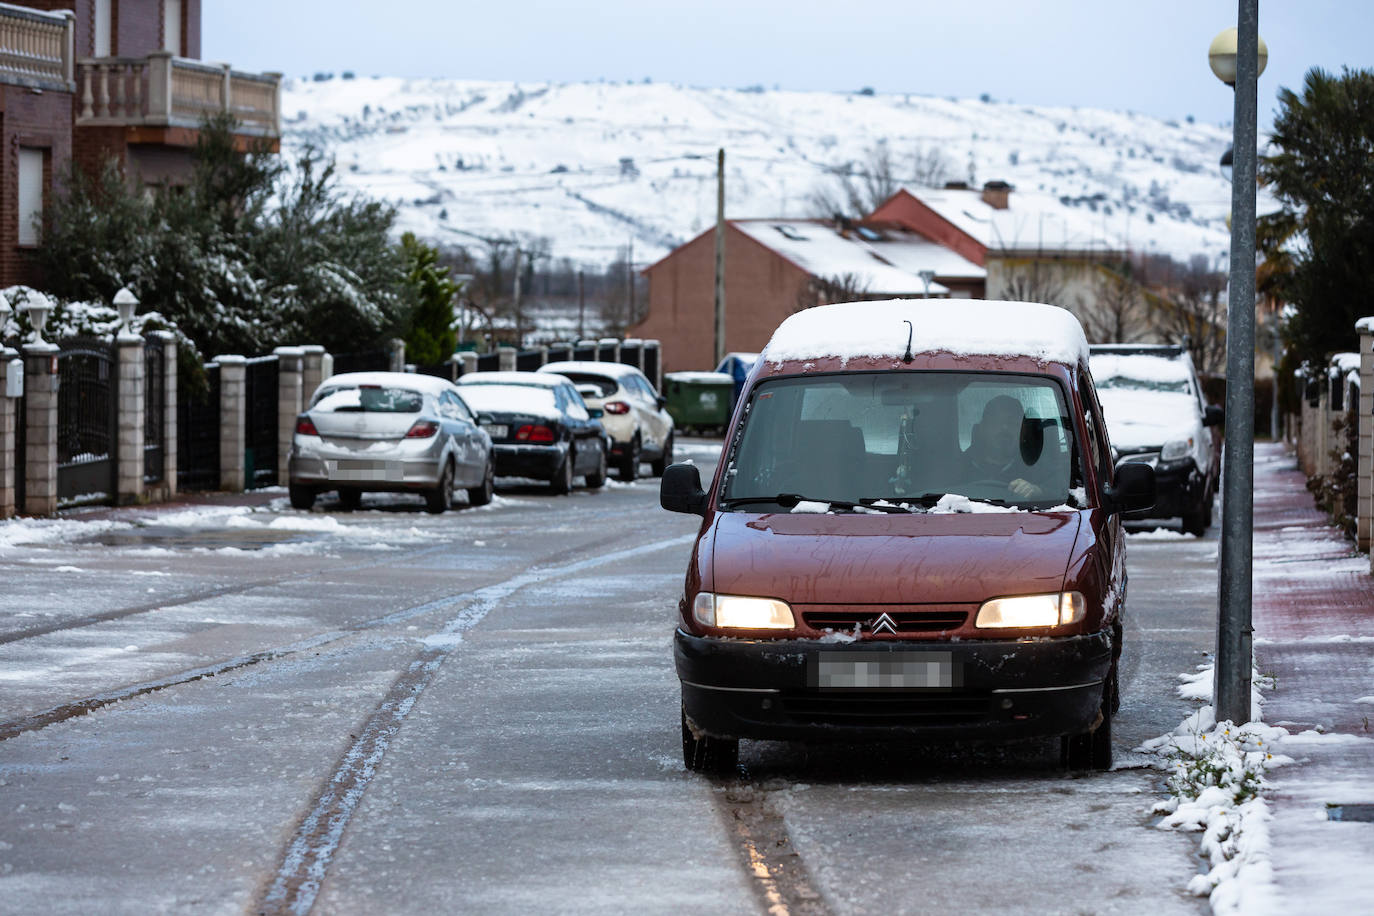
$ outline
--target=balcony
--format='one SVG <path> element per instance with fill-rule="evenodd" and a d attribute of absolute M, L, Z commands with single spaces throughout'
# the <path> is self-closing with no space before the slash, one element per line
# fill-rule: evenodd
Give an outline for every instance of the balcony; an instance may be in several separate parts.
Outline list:
<path fill-rule="evenodd" d="M 71 12 L 45 13 L 0 3 L 0 82 L 28 86 L 32 88 L 69 92 L 74 90 L 73 76 L 74 16 Z"/>
<path fill-rule="evenodd" d="M 143 58 L 116 57 L 80 60 L 76 65 L 77 99 L 77 127 L 112 126 L 161 129 L 198 128 L 206 117 L 227 112 L 238 121 L 237 133 L 276 140 L 280 138 L 280 73 L 252 74 L 233 70 L 230 66 L 174 57 L 170 52 L 155 52 Z"/>

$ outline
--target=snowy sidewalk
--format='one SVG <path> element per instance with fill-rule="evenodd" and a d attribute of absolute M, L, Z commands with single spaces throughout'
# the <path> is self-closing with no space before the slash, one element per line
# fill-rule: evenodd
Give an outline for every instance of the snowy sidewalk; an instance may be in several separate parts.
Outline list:
<path fill-rule="evenodd" d="M 1264 719 L 1293 733 L 1281 742 L 1281 751 L 1298 761 L 1268 773 L 1273 868 L 1279 894 L 1276 910 L 1285 913 L 1367 912 L 1374 895 L 1374 823 L 1331 820 L 1327 805 L 1374 805 L 1374 662 L 1374 581 L 1369 564 L 1315 507 L 1295 460 L 1281 445 L 1257 444 L 1255 466 L 1253 617 L 1257 669 L 1275 679 L 1275 689 L 1265 696 Z"/>

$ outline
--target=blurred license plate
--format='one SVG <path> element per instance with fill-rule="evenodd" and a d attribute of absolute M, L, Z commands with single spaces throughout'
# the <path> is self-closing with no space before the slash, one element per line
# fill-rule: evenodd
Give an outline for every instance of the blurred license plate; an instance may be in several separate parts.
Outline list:
<path fill-rule="evenodd" d="M 957 685 L 959 681 L 951 654 L 946 652 L 902 652 L 880 653 L 868 651 L 828 651 L 814 656 L 809 671 L 810 686 L 825 689 L 884 689 L 949 688 Z"/>
<path fill-rule="evenodd" d="M 487 424 L 483 426 L 491 438 L 496 439 L 504 438 L 508 436 L 508 426 L 504 424 Z"/>
<path fill-rule="evenodd" d="M 348 480 L 371 481 L 379 480 L 400 481 L 404 478 L 403 462 L 398 461 L 343 459 L 325 462 L 330 480 Z"/>

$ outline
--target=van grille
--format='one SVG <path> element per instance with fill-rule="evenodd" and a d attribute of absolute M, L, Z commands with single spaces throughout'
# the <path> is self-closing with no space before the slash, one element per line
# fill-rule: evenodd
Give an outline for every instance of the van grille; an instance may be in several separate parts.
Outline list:
<path fill-rule="evenodd" d="M 959 605 L 945 605 L 916 609 L 911 608 L 891 609 L 881 606 L 847 610 L 828 608 L 802 611 L 803 621 L 813 629 L 852 633 L 859 626 L 861 635 L 868 636 L 879 616 L 885 611 L 896 627 L 896 635 L 948 631 L 963 627 L 972 609 Z M 882 633 L 877 636 L 893 635 Z"/>
<path fill-rule="evenodd" d="M 883 692 L 860 692 L 785 694 L 780 698 L 783 714 L 796 721 L 807 723 L 858 726 L 937 725 L 975 722 L 988 718 L 990 710 L 988 695 L 969 694 L 887 691 Z"/>

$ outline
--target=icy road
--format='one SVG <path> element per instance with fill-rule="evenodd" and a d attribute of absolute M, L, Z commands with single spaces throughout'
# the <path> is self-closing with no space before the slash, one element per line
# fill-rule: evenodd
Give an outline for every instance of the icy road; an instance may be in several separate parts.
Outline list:
<path fill-rule="evenodd" d="M 1192 670 L 1212 643 L 1215 537 L 1133 535 L 1122 710 L 1114 726 L 1118 768 L 1110 773 L 1065 774 L 1054 742 L 1009 748 L 807 746 L 744 742 L 739 775 L 714 780 L 686 773 L 681 760 L 670 636 L 695 519 L 658 509 L 656 479 L 555 498 L 536 487 L 506 487 L 491 506 L 434 517 L 403 497 L 367 500 L 362 512 L 344 513 L 327 497 L 310 513 L 290 511 L 283 496 L 66 514 L 63 519 L 0 525 L 0 912 L 411 913 L 1205 913 L 1207 904 L 1182 891 L 1197 865 L 1195 837 L 1152 829 L 1162 776 L 1131 749 L 1173 727 L 1194 708 L 1175 695 L 1176 675 Z M 710 470 L 718 448 L 690 441 L 679 450 Z"/>

